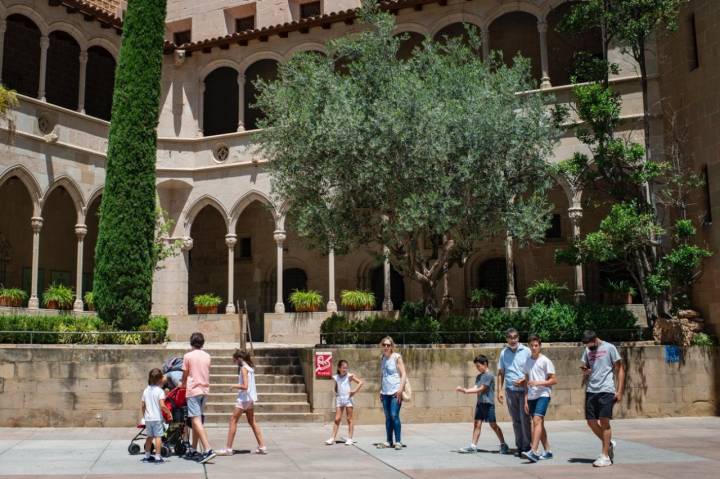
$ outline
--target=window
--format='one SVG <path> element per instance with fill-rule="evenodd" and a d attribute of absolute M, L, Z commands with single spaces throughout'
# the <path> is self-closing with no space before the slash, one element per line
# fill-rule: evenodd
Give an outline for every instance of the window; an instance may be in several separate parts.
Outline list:
<path fill-rule="evenodd" d="M 249 16 L 240 18 L 236 18 L 235 23 L 236 28 L 235 32 L 241 32 L 249 30 L 255 30 L 255 15 Z"/>
<path fill-rule="evenodd" d="M 300 18 L 303 19 L 321 15 L 321 4 L 319 0 L 314 2 L 304 3 L 300 5 Z"/>
<path fill-rule="evenodd" d="M 697 38 L 697 34 L 695 14 L 694 13 L 688 16 L 687 23 L 687 57 L 689 70 L 692 71 L 700 67 L 699 60 Z"/>
<path fill-rule="evenodd" d="M 252 243 L 250 237 L 245 237 L 241 238 L 240 237 L 238 252 L 240 259 L 252 259 Z"/>
<path fill-rule="evenodd" d="M 562 239 L 561 216 L 558 214 L 553 214 L 551 219 L 549 228 L 546 230 L 545 237 L 547 239 Z"/>
<path fill-rule="evenodd" d="M 173 34 L 173 41 L 175 45 L 182 45 L 186 43 L 191 43 L 191 30 L 184 30 L 182 31 L 178 31 Z"/>

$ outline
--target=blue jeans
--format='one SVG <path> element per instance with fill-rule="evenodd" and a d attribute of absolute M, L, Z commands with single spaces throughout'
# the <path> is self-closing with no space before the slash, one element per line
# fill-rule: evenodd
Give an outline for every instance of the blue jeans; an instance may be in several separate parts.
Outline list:
<path fill-rule="evenodd" d="M 401 404 L 397 399 L 395 395 L 389 395 L 381 394 L 381 399 L 386 420 L 385 424 L 386 426 L 386 439 L 389 444 L 400 443 L 401 441 L 401 423 L 399 414 L 400 412 Z M 393 441 L 393 433 L 394 431 L 395 441 Z"/>

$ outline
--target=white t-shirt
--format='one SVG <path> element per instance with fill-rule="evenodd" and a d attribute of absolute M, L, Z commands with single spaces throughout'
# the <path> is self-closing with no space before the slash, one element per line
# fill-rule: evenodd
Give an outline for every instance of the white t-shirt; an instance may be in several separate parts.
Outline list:
<path fill-rule="evenodd" d="M 547 380 L 549 374 L 555 374 L 555 370 L 552 361 L 545 356 L 540 354 L 538 358 L 534 360 L 531 355 L 527 360 L 524 367 L 524 371 L 527 376 L 529 381 L 543 381 Z M 528 400 L 533 400 L 542 397 L 551 397 L 551 387 L 545 386 L 532 386 L 528 388 Z"/>
<path fill-rule="evenodd" d="M 142 395 L 142 400 L 145 404 L 145 413 L 144 418 L 146 422 L 151 421 L 164 421 L 160 406 L 159 401 L 165 399 L 165 395 L 164 391 L 161 387 L 153 385 L 154 386 L 147 386 Z"/>
<path fill-rule="evenodd" d="M 255 374 L 254 369 L 247 364 L 243 362 L 241 369 L 239 373 L 239 384 L 243 385 L 243 378 L 242 369 L 247 370 L 248 378 L 248 386 L 246 390 L 240 389 L 238 393 L 238 399 L 242 402 L 256 402 L 258 399 L 255 380 Z"/>

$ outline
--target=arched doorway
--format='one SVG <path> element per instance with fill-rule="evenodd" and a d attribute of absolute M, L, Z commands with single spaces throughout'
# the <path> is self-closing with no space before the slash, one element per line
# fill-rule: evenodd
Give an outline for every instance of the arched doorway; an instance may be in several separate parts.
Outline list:
<path fill-rule="evenodd" d="M 562 32 L 558 28 L 563 18 L 569 14 L 576 2 L 567 2 L 561 4 L 550 12 L 547 18 L 548 26 L 547 36 L 549 65 L 549 72 L 552 84 L 556 86 L 570 84 L 571 76 L 576 73 L 577 61 L 578 52 L 585 52 L 596 58 L 602 58 L 602 37 L 600 29 L 596 29 L 577 34 Z M 586 76 L 580 75 L 577 80 L 581 82 L 592 80 Z"/>
<path fill-rule="evenodd" d="M 46 99 L 50 103 L 73 110 L 77 110 L 78 106 L 80 56 L 80 46 L 72 36 L 63 31 L 54 31 L 49 36 L 49 47 L 47 52 L 46 93 Z"/>
<path fill-rule="evenodd" d="M 83 273 L 82 280 L 83 294 L 93 290 L 93 286 L 95 259 L 95 249 L 97 241 L 99 228 L 99 209 L 101 202 L 101 196 L 97 196 L 88 207 L 85 220 L 87 231 L 83 244 Z M 84 305 L 87 309 L 87 304 Z"/>
<path fill-rule="evenodd" d="M 36 98 L 38 94 L 40 69 L 40 59 L 41 49 L 40 44 L 41 32 L 35 23 L 24 15 L 14 14 L 7 17 L 3 51 L 2 81 L 5 86 L 27 96 Z"/>
<path fill-rule="evenodd" d="M 30 276 L 32 261 L 32 237 L 31 218 L 33 214 L 33 207 L 30 195 L 22 181 L 16 177 L 12 177 L 0 185 L 0 285 L 7 288 L 22 288 L 30 296 Z M 27 285 L 22 281 L 27 277 Z"/>
<path fill-rule="evenodd" d="M 374 295 L 375 299 L 375 310 L 381 311 L 384 299 L 384 266 L 380 265 L 372 269 L 370 273 L 370 288 Z M 393 304 L 393 309 L 400 310 L 405 301 L 405 288 L 403 276 L 391 267 L 390 274 L 391 300 Z"/>
<path fill-rule="evenodd" d="M 397 36 L 401 37 L 401 40 L 397 55 L 399 59 L 406 60 L 410 58 L 414 50 L 422 45 L 425 38 L 422 34 L 410 31 L 399 33 Z"/>
<path fill-rule="evenodd" d="M 289 299 L 291 293 L 296 290 L 307 290 L 307 280 L 308 280 L 306 272 L 302 269 L 298 268 L 290 268 L 283 271 L 283 302 L 285 305 L 286 311 L 290 312 L 294 312 L 295 310 Z"/>
<path fill-rule="evenodd" d="M 219 211 L 211 205 L 207 205 L 198 213 L 193 221 L 191 229 L 191 237 L 193 241 L 193 247 L 188 253 L 188 266 L 189 270 L 188 283 L 188 311 L 197 312 L 193 302 L 193 297 L 200 294 L 211 293 L 221 297 L 222 301 L 219 307 L 219 311 L 223 311 L 227 301 L 227 247 L 225 243 L 225 237 L 227 230 L 225 221 Z"/>
<path fill-rule="evenodd" d="M 494 293 L 492 304 L 493 307 L 504 307 L 508 284 L 507 279 L 507 268 L 506 259 L 502 257 L 498 257 L 484 260 L 477 269 L 477 285 L 479 289 L 486 289 Z"/>
<path fill-rule="evenodd" d="M 38 281 L 38 294 L 41 300 L 43 293 L 47 287 L 53 284 L 60 284 L 75 289 L 77 246 L 77 237 L 75 231 L 75 225 L 77 221 L 77 213 L 75 204 L 69 192 L 62 185 L 54 188 L 44 203 L 42 212 L 43 226 L 40 235 Z M 28 271 L 28 283 L 30 284 Z"/>
<path fill-rule="evenodd" d="M 94 46 L 88 49 L 88 57 L 86 75 L 85 100 L 84 102 L 86 114 L 109 121 L 111 116 L 116 63 L 114 57 L 104 48 L 98 46 Z"/>
<path fill-rule="evenodd" d="M 445 26 L 434 35 L 433 40 L 441 43 L 445 43 L 449 40 L 458 38 L 464 45 L 469 45 L 469 39 L 468 28 L 472 28 L 472 25 L 459 22 L 457 22 Z"/>
<path fill-rule="evenodd" d="M 259 122 L 263 116 L 262 112 L 254 106 L 258 93 L 254 83 L 259 79 L 269 81 L 277 79 L 278 69 L 278 62 L 271 59 L 264 59 L 256 62 L 249 66 L 245 72 L 244 97 L 244 124 L 246 130 L 251 130 L 259 128 Z"/>
<path fill-rule="evenodd" d="M 534 15 L 526 12 L 518 11 L 507 13 L 496 19 L 489 25 L 489 46 L 491 50 L 502 52 L 504 61 L 508 66 L 512 65 L 514 57 L 518 54 L 530 60 L 532 77 L 539 81 L 541 77 L 541 57 L 537 19 Z"/>
<path fill-rule="evenodd" d="M 228 67 L 219 67 L 205 77 L 205 86 L 203 102 L 203 136 L 208 136 L 236 132 L 238 128 L 238 106 L 239 96 L 238 73 L 235 69 Z"/>

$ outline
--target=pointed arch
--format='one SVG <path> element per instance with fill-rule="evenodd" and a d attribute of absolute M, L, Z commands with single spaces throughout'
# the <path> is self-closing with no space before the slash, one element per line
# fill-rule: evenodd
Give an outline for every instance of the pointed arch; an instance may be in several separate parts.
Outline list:
<path fill-rule="evenodd" d="M 88 197 L 87 203 L 86 205 L 86 209 L 89 209 L 96 200 L 101 197 L 104 192 L 104 185 L 102 185 L 94 189 Z"/>
<path fill-rule="evenodd" d="M 84 224 L 84 220 L 86 211 L 86 204 L 80 188 L 74 180 L 68 176 L 61 176 L 56 179 L 50 184 L 42 198 L 41 203 L 41 207 L 43 210 L 47 200 L 55 189 L 59 187 L 63 187 L 67 191 L 71 198 L 75 207 L 77 215 L 77 224 Z"/>
<path fill-rule="evenodd" d="M 15 177 L 19 179 L 25 186 L 33 204 L 33 216 L 39 216 L 41 207 L 42 198 L 41 187 L 35 178 L 25 166 L 18 165 L 16 166 L 10 167 L 0 174 L 0 188 L 8 179 Z"/>
<path fill-rule="evenodd" d="M 488 27 L 496 20 L 504 15 L 510 13 L 522 12 L 534 15 L 539 22 L 545 19 L 544 11 L 542 9 L 530 2 L 525 0 L 516 0 L 518 1 L 504 3 L 499 5 L 493 9 L 489 11 L 484 24 Z"/>
<path fill-rule="evenodd" d="M 256 201 L 268 207 L 274 221 L 277 222 L 277 209 L 269 196 L 262 192 L 255 190 L 251 190 L 243 195 L 233 206 L 230 211 L 230 221 L 229 232 L 235 232 L 237 225 L 237 223 L 244 210 L 252 203 Z"/>
<path fill-rule="evenodd" d="M 326 47 L 322 43 L 314 42 L 306 42 L 293 47 L 285 53 L 283 62 L 289 61 L 296 53 L 305 52 L 316 52 L 327 56 L 327 51 Z"/>
<path fill-rule="evenodd" d="M 193 222 L 202 209 L 208 206 L 215 208 L 223 219 L 227 231 L 229 224 L 229 217 L 224 207 L 217 199 L 210 195 L 203 195 L 194 202 L 192 206 L 183 213 L 185 234 L 186 237 L 191 237 L 191 231 Z"/>

